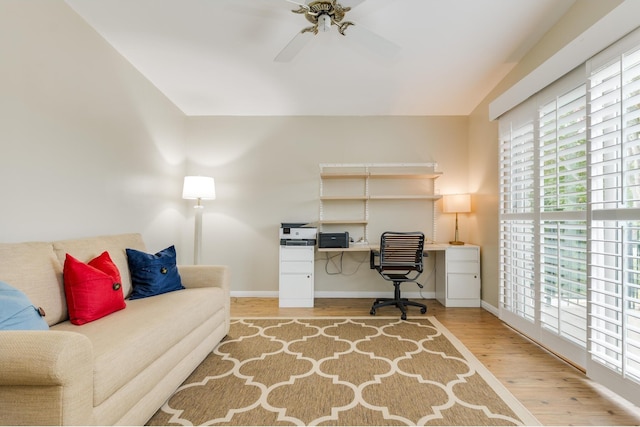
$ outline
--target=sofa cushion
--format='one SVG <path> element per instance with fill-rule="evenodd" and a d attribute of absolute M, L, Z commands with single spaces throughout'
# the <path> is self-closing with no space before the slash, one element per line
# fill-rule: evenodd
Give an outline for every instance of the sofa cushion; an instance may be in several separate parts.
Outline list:
<path fill-rule="evenodd" d="M 23 243 L 0 243 L 0 280 L 10 284 L 24 293 L 35 306 L 42 307 L 46 313 L 45 321 L 51 326 L 68 318 L 62 280 L 62 265 L 57 259 L 51 243 L 41 242 L 27 242 Z"/>
<path fill-rule="evenodd" d="M 130 298 L 132 300 L 144 298 L 178 290 L 184 289 L 177 267 L 176 254 L 175 246 L 171 246 L 155 254 L 148 254 L 144 252 L 129 248 L 126 249 L 133 288 Z"/>
<path fill-rule="evenodd" d="M 80 239 L 59 241 L 53 242 L 53 247 L 61 267 L 64 263 L 67 252 L 79 260 L 88 260 L 96 257 L 105 251 L 109 252 L 111 258 L 116 265 L 120 273 L 123 287 L 123 293 L 126 298 L 130 293 L 132 289 L 125 248 L 132 248 L 143 251 L 146 250 L 141 234 L 136 233 L 102 236 Z M 60 275 L 62 276 L 62 270 L 60 270 Z M 62 277 L 59 278 L 62 284 Z"/>
<path fill-rule="evenodd" d="M 86 264 L 67 254 L 63 271 L 65 294 L 71 323 L 81 325 L 98 319 L 126 307 L 123 295 L 120 273 L 106 251 Z"/>
<path fill-rule="evenodd" d="M 43 318 L 44 312 L 40 309 L 32 304 L 28 297 L 24 293 L 4 282 L 0 282 L 0 330 L 45 330 L 49 329 L 48 325 Z"/>
<path fill-rule="evenodd" d="M 157 296 L 129 301 L 126 309 L 81 326 L 65 322 L 56 325 L 51 329 L 79 332 L 88 337 L 93 344 L 94 360 L 94 406 L 98 405 L 140 373 L 174 345 L 178 345 L 185 336 L 219 312 L 224 313 L 225 296 L 223 289 L 216 287 L 187 289 Z"/>

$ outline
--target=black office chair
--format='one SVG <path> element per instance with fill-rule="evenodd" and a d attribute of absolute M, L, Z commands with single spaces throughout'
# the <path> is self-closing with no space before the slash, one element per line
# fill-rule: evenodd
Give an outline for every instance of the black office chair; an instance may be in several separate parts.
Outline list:
<path fill-rule="evenodd" d="M 370 269 L 376 269 L 385 280 L 392 281 L 395 289 L 393 298 L 378 298 L 373 303 L 370 314 L 375 316 L 377 308 L 394 305 L 402 311 L 401 320 L 407 320 L 407 306 L 414 306 L 419 307 L 422 314 L 426 313 L 427 309 L 425 304 L 412 301 L 401 297 L 400 285 L 405 282 L 415 282 L 420 288 L 424 287 L 415 281 L 423 270 L 423 252 L 425 238 L 423 232 L 384 232 L 381 236 L 380 247 L 379 251 L 371 251 L 370 258 Z M 375 263 L 376 258 L 380 258 L 378 264 Z"/>

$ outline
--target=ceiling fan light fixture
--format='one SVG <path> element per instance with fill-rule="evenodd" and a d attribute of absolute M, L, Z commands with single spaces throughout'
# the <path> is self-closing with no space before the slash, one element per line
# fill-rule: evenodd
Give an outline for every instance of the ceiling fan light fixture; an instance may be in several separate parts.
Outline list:
<path fill-rule="evenodd" d="M 330 30 L 331 24 L 332 24 L 331 19 L 328 15 L 324 14 L 323 14 L 318 17 L 318 29 L 323 32 L 326 32 Z"/>
<path fill-rule="evenodd" d="M 293 14 L 302 14 L 311 25 L 302 29 L 295 36 L 274 59 L 277 62 L 287 62 L 293 59 L 302 49 L 309 40 L 309 34 L 317 35 L 319 31 L 328 32 L 335 25 L 339 34 L 346 36 L 345 31 L 353 25 L 355 30 L 349 30 L 349 34 L 357 41 L 363 42 L 366 46 L 389 57 L 395 54 L 400 48 L 393 43 L 353 22 L 344 20 L 345 14 L 351 10 L 351 6 L 343 6 L 336 0 L 285 0 L 297 5 L 298 9 L 292 10 Z M 366 0 L 350 0 L 351 4 L 355 6 Z"/>

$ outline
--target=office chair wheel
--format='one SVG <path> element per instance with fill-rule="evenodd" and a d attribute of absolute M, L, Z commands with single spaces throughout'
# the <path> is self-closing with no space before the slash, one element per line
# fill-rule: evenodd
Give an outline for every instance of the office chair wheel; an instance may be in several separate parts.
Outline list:
<path fill-rule="evenodd" d="M 427 311 L 427 309 L 423 307 L 423 308 L 420 309 L 421 314 L 425 314 Z"/>
<path fill-rule="evenodd" d="M 401 318 L 401 320 L 407 320 L 407 316 L 406 313 L 402 313 Z"/>
<path fill-rule="evenodd" d="M 370 311 L 370 315 L 375 315 L 376 313 L 375 307 L 374 309 L 373 307 Z"/>

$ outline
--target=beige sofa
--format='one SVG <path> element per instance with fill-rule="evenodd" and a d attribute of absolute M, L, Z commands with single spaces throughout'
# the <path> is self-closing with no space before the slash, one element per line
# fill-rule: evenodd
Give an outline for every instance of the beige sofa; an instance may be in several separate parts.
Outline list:
<path fill-rule="evenodd" d="M 127 308 L 81 326 L 71 324 L 68 319 L 62 275 L 66 252 L 85 263 L 106 250 L 119 268 L 125 297 L 132 289 L 125 248 L 147 251 L 139 233 L 64 241 L 0 244 L 0 280 L 23 291 L 35 306 L 41 306 L 46 312 L 45 318 L 50 327 L 49 331 L 0 331 L 0 425 L 140 425 L 145 423 L 228 332 L 230 316 L 229 271 L 226 266 L 179 266 L 179 273 L 186 289 L 142 299 L 127 300 Z"/>

